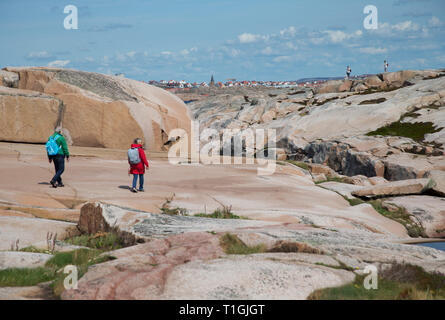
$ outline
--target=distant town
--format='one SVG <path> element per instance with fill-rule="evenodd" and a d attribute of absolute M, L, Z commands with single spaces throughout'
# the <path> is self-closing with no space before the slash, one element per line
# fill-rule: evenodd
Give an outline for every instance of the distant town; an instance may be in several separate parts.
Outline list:
<path fill-rule="evenodd" d="M 188 82 L 184 80 L 164 80 L 156 81 L 158 80 L 142 81 L 149 84 L 167 89 L 181 89 L 204 88 L 208 88 L 212 87 L 216 88 L 235 87 L 255 87 L 259 86 L 280 88 L 303 87 L 316 87 L 329 80 L 334 80 L 343 79 L 346 77 L 330 77 L 308 78 L 290 81 L 262 81 L 248 80 L 226 79 L 224 82 L 220 81 L 215 81 L 213 75 L 209 82 Z M 361 79 L 370 76 L 369 74 L 364 74 L 366 75 L 351 76 L 351 80 Z M 123 74 L 119 74 L 119 76 L 123 76 Z"/>

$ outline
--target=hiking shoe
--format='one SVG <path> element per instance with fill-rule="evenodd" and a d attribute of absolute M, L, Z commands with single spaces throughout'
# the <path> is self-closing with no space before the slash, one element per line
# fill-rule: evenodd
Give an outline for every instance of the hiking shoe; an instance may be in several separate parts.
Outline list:
<path fill-rule="evenodd" d="M 143 189 L 138 189 L 139 192 L 143 192 L 146 191 L 142 188 Z"/>
<path fill-rule="evenodd" d="M 137 193 L 137 189 L 135 188 L 131 188 L 131 192 L 136 193 Z"/>
<path fill-rule="evenodd" d="M 64 184 L 63 183 L 59 183 L 58 182 L 57 187 L 64 187 Z"/>
<path fill-rule="evenodd" d="M 50 181 L 50 185 L 51 184 L 53 188 L 57 188 L 57 186 L 55 182 L 54 181 Z"/>

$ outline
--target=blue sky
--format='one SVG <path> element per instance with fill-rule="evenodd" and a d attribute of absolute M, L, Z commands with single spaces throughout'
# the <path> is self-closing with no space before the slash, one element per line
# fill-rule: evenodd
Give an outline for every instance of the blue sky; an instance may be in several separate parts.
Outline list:
<path fill-rule="evenodd" d="M 273 1 L 253 0 L 171 0 L 167 1 L 131 0 L 124 1 L 102 0 L 98 1 L 56 0 L 0 0 L 0 66 L 56 66 L 110 74 L 123 73 L 128 77 L 140 80 L 164 80 L 208 81 L 212 73 L 217 81 L 232 78 L 254 80 L 294 80 L 305 77 L 326 76 L 343 76 L 347 65 L 351 66 L 353 74 L 382 72 L 384 58 L 388 60 L 391 70 L 410 69 L 445 68 L 445 0 L 329 0 L 323 1 L 277 0 Z M 65 30 L 62 23 L 67 15 L 62 12 L 69 3 L 78 7 L 78 30 Z M 378 30 L 368 30 L 363 27 L 364 7 L 370 4 L 378 8 Z"/>

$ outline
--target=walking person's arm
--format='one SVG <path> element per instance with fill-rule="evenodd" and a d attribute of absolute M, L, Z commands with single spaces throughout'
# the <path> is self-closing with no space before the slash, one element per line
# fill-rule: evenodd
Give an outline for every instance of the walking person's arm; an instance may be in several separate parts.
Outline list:
<path fill-rule="evenodd" d="M 65 156 L 68 162 L 69 162 L 69 152 L 65 138 L 62 135 L 61 137 L 61 144 L 63 152 L 63 153 Z"/>
<path fill-rule="evenodd" d="M 140 156 L 146 168 L 149 169 L 149 165 L 147 160 L 146 155 L 143 149 L 142 148 L 138 149 L 140 150 Z"/>

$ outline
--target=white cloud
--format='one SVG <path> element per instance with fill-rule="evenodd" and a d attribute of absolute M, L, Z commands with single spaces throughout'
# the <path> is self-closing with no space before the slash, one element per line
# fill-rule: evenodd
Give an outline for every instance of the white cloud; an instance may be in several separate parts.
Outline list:
<path fill-rule="evenodd" d="M 422 29 L 420 25 L 409 20 L 407 21 L 402 22 L 392 25 L 386 22 L 384 23 L 380 23 L 377 30 L 372 30 L 372 32 L 383 35 L 391 36 L 404 32 L 415 32 L 420 31 L 424 33 L 424 34 L 428 32 L 428 31 L 424 26 Z"/>
<path fill-rule="evenodd" d="M 269 55 L 273 54 L 273 51 L 271 47 L 269 46 L 268 46 L 262 50 L 261 49 L 261 53 L 265 55 Z"/>
<path fill-rule="evenodd" d="M 256 42 L 260 40 L 268 40 L 269 36 L 266 35 L 266 36 L 255 34 L 248 33 L 244 33 L 238 36 L 239 43 L 251 43 Z"/>
<path fill-rule="evenodd" d="M 137 52 L 135 51 L 130 51 L 125 54 L 129 57 L 132 58 L 133 58 Z"/>
<path fill-rule="evenodd" d="M 377 47 L 379 48 L 373 47 L 362 47 L 364 48 L 359 48 L 359 50 L 361 53 L 370 54 L 380 54 L 387 53 L 387 48 L 383 48 Z"/>
<path fill-rule="evenodd" d="M 51 58 L 51 55 L 46 51 L 41 51 L 37 52 L 30 52 L 27 57 L 30 58 L 40 59 Z"/>
<path fill-rule="evenodd" d="M 277 56 L 279 57 L 275 57 L 273 60 L 273 61 L 278 63 L 282 62 L 286 62 L 291 61 L 292 57 L 290 56 Z"/>
<path fill-rule="evenodd" d="M 356 32 L 349 34 L 339 30 L 325 30 L 327 31 L 323 31 L 323 33 L 327 34 L 330 41 L 334 43 L 338 43 L 353 38 L 357 38 L 361 36 L 362 36 L 363 32 L 361 30 L 357 30 Z"/>
<path fill-rule="evenodd" d="M 51 67 L 63 67 L 70 63 L 70 60 L 55 60 L 51 62 L 46 66 Z"/>
<path fill-rule="evenodd" d="M 399 23 L 392 26 L 392 29 L 396 31 L 416 31 L 420 29 L 419 25 L 410 21 L 405 21 L 400 23 Z"/>
<path fill-rule="evenodd" d="M 442 26 L 442 23 L 440 19 L 434 16 L 428 21 L 428 22 L 431 27 L 437 27 Z"/>
<path fill-rule="evenodd" d="M 292 37 L 296 35 L 297 31 L 295 27 L 293 26 L 291 26 L 282 30 L 280 30 L 280 35 L 283 36 L 290 36 Z"/>

